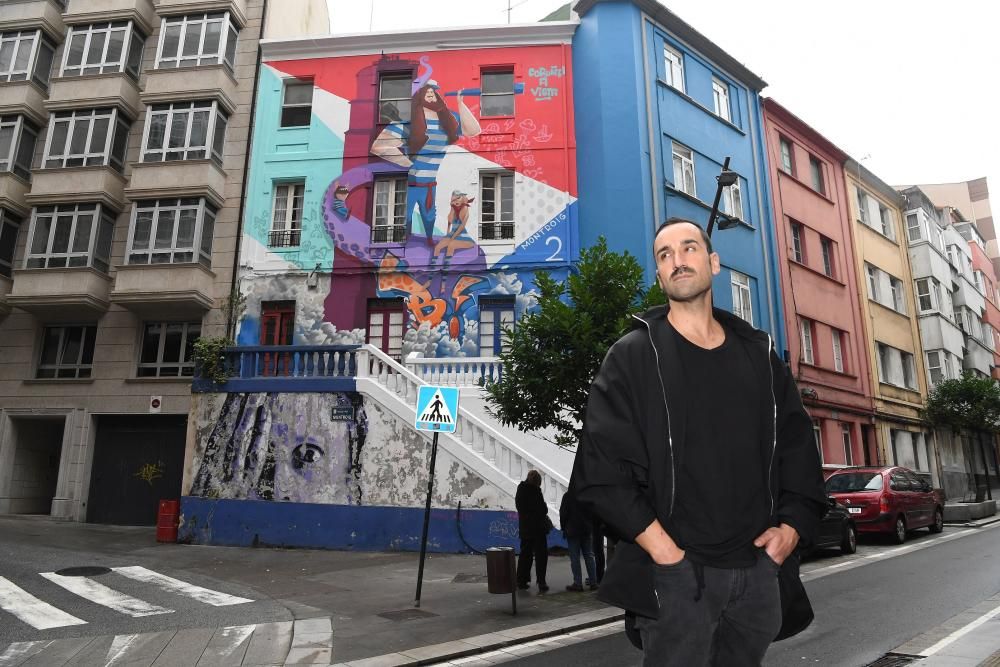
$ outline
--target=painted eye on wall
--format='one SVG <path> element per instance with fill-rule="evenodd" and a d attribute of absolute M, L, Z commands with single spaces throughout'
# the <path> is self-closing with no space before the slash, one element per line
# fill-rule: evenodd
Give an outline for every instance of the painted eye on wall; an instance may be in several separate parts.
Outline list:
<path fill-rule="evenodd" d="M 292 459 L 293 467 L 297 469 L 319 462 L 322 458 L 324 454 L 323 449 L 318 445 L 311 443 L 305 443 L 296 446 L 292 453 Z"/>

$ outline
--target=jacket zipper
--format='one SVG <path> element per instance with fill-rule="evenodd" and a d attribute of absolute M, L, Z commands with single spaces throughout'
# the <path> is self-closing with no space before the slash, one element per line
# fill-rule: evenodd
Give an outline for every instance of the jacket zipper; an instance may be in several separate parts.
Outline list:
<path fill-rule="evenodd" d="M 773 517 L 775 511 L 771 477 L 773 468 L 773 463 L 776 450 L 777 409 L 776 404 L 776 398 L 774 392 L 774 372 L 770 360 L 770 356 L 773 351 L 773 341 L 770 335 L 767 333 L 768 343 L 767 357 L 766 360 L 768 365 L 770 377 L 770 388 L 772 399 L 773 418 L 772 435 L 772 451 L 769 465 L 767 483 L 771 506 L 771 514 Z"/>
<path fill-rule="evenodd" d="M 646 321 L 637 316 L 633 315 L 635 319 L 641 322 L 645 325 L 649 339 L 655 355 L 658 378 L 661 385 L 661 391 L 668 422 L 668 444 L 670 452 L 671 464 L 671 496 L 667 519 L 671 517 L 674 506 L 675 490 L 676 490 L 674 454 L 672 440 L 671 425 L 672 421 L 670 416 L 665 387 L 660 367 L 658 351 L 652 337 L 651 327 Z"/>

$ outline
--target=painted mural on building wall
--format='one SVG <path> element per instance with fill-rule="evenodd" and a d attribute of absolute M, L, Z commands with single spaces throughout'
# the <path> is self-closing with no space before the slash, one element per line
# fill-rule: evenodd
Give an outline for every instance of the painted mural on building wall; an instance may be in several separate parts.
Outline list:
<path fill-rule="evenodd" d="M 209 498 L 365 506 L 422 507 L 425 500 L 430 447 L 426 439 L 378 405 L 353 392 L 324 393 L 257 393 L 195 394 L 193 411 L 195 426 L 192 461 L 186 475 L 186 495 Z M 459 502 L 466 508 L 506 509 L 501 492 L 486 483 L 442 448 L 437 459 L 434 489 L 434 507 L 456 507 Z"/>
<path fill-rule="evenodd" d="M 346 57 L 267 63 L 262 74 L 260 118 L 279 117 L 284 80 L 312 80 L 314 89 L 311 126 L 297 135 L 282 128 L 259 127 L 253 168 L 258 184 L 249 204 L 243 283 L 253 302 L 284 300 L 290 290 L 311 303 L 305 310 L 296 303 L 296 343 L 364 342 L 368 299 L 402 299 L 407 315 L 401 353 L 423 356 L 492 356 L 479 348 L 480 299 L 484 296 L 512 297 L 517 318 L 534 305 L 533 271 L 549 268 L 564 273 L 572 257 L 570 229 L 575 225 L 576 199 L 567 49 L 557 46 Z M 272 210 L 271 184 L 294 178 L 287 159 L 292 154 L 316 158 L 302 162 L 306 184 L 301 247 L 294 252 L 268 247 Z M 251 304 L 241 324 L 240 343 L 259 343 L 260 313 Z M 319 294 L 300 296 L 305 272 L 321 273 L 322 308 L 314 307 Z M 257 266 L 277 259 L 278 270 L 257 271 Z M 499 65 L 501 74 L 486 80 Z"/>

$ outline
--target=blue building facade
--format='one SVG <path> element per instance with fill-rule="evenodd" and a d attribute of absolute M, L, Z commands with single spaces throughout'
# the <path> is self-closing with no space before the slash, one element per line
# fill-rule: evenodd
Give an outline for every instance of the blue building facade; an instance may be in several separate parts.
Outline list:
<path fill-rule="evenodd" d="M 573 41 L 577 133 L 580 237 L 585 248 L 604 235 L 612 249 L 632 253 L 643 264 L 649 284 L 656 275 L 651 246 L 656 227 L 670 217 L 683 217 L 707 224 L 724 158 L 731 157 L 729 168 L 740 176 L 737 184 L 725 192 L 719 208 L 736 224 L 713 233 L 713 246 L 720 255 L 723 269 L 713 283 L 716 306 L 733 312 L 773 335 L 778 353 L 786 349 L 777 271 L 776 244 L 766 163 L 760 93 L 766 83 L 654 0 L 580 0 L 574 7 L 581 20 Z"/>

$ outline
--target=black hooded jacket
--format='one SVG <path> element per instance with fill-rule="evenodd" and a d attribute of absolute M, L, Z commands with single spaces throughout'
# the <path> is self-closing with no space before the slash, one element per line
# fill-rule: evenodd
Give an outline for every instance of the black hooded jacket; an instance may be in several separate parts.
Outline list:
<path fill-rule="evenodd" d="M 633 329 L 610 348 L 591 387 L 581 443 L 575 459 L 572 482 L 579 500 L 623 539 L 597 593 L 600 600 L 646 617 L 658 617 L 652 558 L 633 541 L 656 519 L 667 526 L 675 505 L 675 461 L 682 460 L 685 435 L 684 387 L 674 330 L 666 324 L 667 306 L 658 306 L 635 318 Z M 767 471 L 771 525 L 787 524 L 796 529 L 804 546 L 810 542 L 827 506 L 820 463 L 810 419 L 802 405 L 796 384 L 787 366 L 776 356 L 770 336 L 727 312 L 715 309 L 713 316 L 731 332 L 743 338 L 749 351 L 759 347 L 760 354 L 750 354 L 761 395 L 771 397 L 772 410 L 762 411 L 760 453 L 763 471 Z M 719 405 L 719 418 L 725 418 L 725 405 Z"/>

